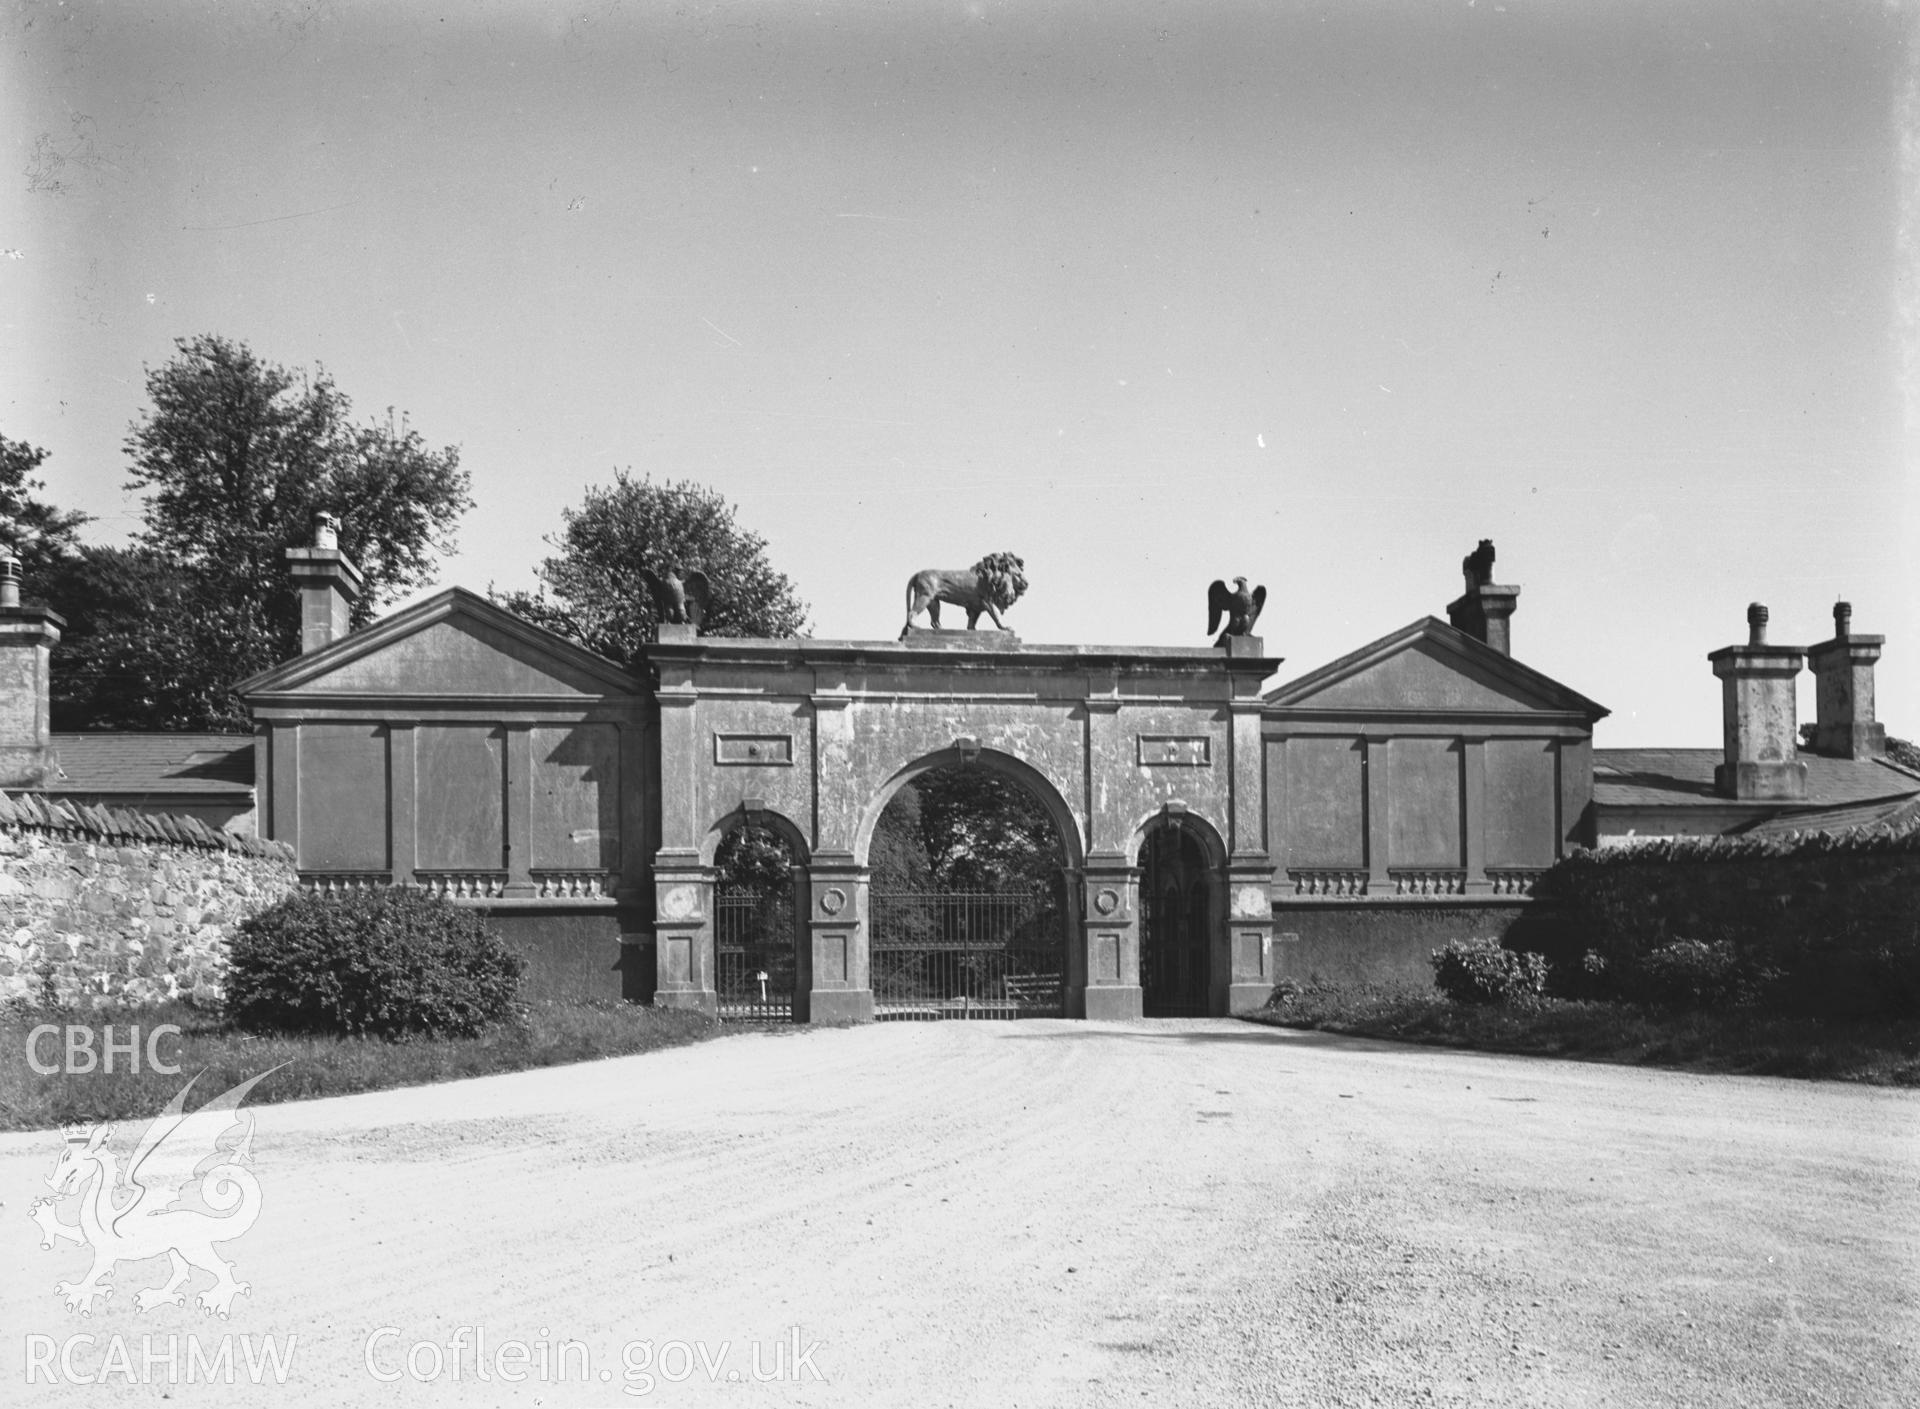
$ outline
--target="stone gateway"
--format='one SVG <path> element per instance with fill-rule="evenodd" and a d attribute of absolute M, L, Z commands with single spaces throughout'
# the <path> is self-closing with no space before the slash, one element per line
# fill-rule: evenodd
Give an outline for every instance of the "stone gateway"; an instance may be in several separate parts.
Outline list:
<path fill-rule="evenodd" d="M 351 634 L 337 628 L 359 577 L 333 547 L 299 550 L 309 649 L 241 686 L 255 717 L 262 831 L 293 846 L 304 883 L 320 887 L 417 884 L 480 907 L 531 958 L 531 981 L 545 993 L 608 996 L 716 1011 L 716 853 L 729 830 L 752 821 L 782 841 L 795 869 L 793 1014 L 804 1021 L 861 1022 L 876 1016 L 871 846 L 882 810 L 915 777 L 953 765 L 992 770 L 1026 788 L 1050 817 L 1062 848 L 1057 974 L 1005 979 L 1006 994 L 1028 996 L 1046 980 L 1068 1016 L 1124 1019 L 1148 1010 L 1222 1014 L 1260 1006 L 1280 976 L 1425 980 L 1427 950 L 1451 937 L 1501 932 L 1526 910 L 1534 876 L 1592 835 L 1592 729 L 1603 708 L 1512 659 L 1507 642 L 1518 589 L 1471 581 L 1447 623 L 1429 616 L 1276 689 L 1266 685 L 1282 663 L 1249 634 L 1201 648 L 1029 645 L 1006 633 L 911 629 L 900 642 L 707 638 L 670 626 L 631 670 L 595 656 L 456 587 Z"/>

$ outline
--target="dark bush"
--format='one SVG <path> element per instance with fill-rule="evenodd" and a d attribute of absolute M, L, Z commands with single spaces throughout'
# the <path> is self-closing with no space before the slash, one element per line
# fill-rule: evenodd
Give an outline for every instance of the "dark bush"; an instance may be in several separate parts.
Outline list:
<path fill-rule="evenodd" d="M 1454 1001 L 1481 1004 L 1512 1004 L 1541 994 L 1545 989 L 1548 967 L 1544 955 L 1506 950 L 1493 938 L 1455 940 L 1432 952 L 1430 961 L 1434 969 L 1436 986 Z"/>
<path fill-rule="evenodd" d="M 292 895 L 244 922 L 230 944 L 226 1008 L 234 1024 L 249 1031 L 398 1037 L 406 1035 L 470 1036 L 509 1013 L 524 962 L 474 912 L 406 887 L 352 892 L 340 896 Z"/>
<path fill-rule="evenodd" d="M 1736 945 L 1724 940 L 1711 942 L 1683 939 L 1652 950 L 1641 956 L 1629 982 L 1630 995 L 1650 1004 L 1692 1010 L 1737 1006 L 1756 997 L 1757 981 L 1744 970 Z"/>

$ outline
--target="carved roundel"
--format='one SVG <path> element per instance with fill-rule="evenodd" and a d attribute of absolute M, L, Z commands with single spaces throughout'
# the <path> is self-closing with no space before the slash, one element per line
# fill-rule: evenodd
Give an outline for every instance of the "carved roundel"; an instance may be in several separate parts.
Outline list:
<path fill-rule="evenodd" d="M 1237 889 L 1234 896 L 1233 912 L 1236 916 L 1247 917 L 1258 916 L 1269 912 L 1271 908 L 1265 890 L 1257 885 L 1246 885 Z"/>
<path fill-rule="evenodd" d="M 837 887 L 830 887 L 821 893 L 819 902 L 821 910 L 829 916 L 840 914 L 847 902 L 846 892 Z"/>
<path fill-rule="evenodd" d="M 684 885 L 675 885 L 666 890 L 660 900 L 661 913 L 668 919 L 682 919 L 692 914 L 695 908 L 696 900 L 692 887 Z"/>
<path fill-rule="evenodd" d="M 1104 888 L 1096 894 L 1094 901 L 1095 908 L 1101 915 L 1111 915 L 1119 908 L 1120 898 L 1117 892 L 1111 888 Z"/>

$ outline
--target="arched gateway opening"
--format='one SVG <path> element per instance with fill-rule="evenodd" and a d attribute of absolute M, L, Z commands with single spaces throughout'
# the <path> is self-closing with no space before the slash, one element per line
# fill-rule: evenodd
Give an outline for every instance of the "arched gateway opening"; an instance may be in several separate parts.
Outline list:
<path fill-rule="evenodd" d="M 1071 853 L 1044 796 L 1011 769 L 972 758 L 922 769 L 899 781 L 873 827 L 868 847 L 871 980 L 876 1018 L 885 1020 L 996 1019 L 1066 1016 L 1068 987 Z"/>
<path fill-rule="evenodd" d="M 795 1017 L 795 999 L 800 980 L 799 952 L 801 897 L 805 885 L 804 846 L 766 816 L 743 815 L 725 830 L 714 855 L 714 984 L 719 1018 L 737 1022 L 791 1022 Z"/>
<path fill-rule="evenodd" d="M 1143 1015 L 1150 1017 L 1204 1016 L 1216 1011 L 1214 978 L 1216 951 L 1222 931 L 1222 875 L 1203 832 L 1185 818 L 1167 817 L 1148 828 L 1138 853 L 1142 922 L 1140 958 Z"/>

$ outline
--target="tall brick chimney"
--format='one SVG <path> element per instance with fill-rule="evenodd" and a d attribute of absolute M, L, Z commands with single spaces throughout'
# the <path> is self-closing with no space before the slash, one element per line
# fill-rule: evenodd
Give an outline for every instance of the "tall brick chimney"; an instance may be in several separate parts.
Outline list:
<path fill-rule="evenodd" d="M 0 544 L 0 789 L 41 789 L 58 774 L 58 761 L 51 743 L 49 708 L 51 647 L 60 640 L 64 619 L 48 609 L 21 605 L 22 572 L 20 563 L 10 547 Z"/>
<path fill-rule="evenodd" d="M 1768 610 L 1755 602 L 1748 607 L 1749 643 L 1721 648 L 1708 656 L 1723 685 L 1724 762 L 1715 769 L 1715 788 L 1722 796 L 1745 800 L 1797 800 L 1806 794 L 1806 765 L 1797 759 L 1796 679 L 1802 667 L 1804 652 L 1797 647 L 1767 645 Z"/>
<path fill-rule="evenodd" d="M 1463 595 L 1447 606 L 1448 619 L 1453 626 L 1482 641 L 1501 653 L 1512 656 L 1510 620 L 1516 609 L 1519 586 L 1492 584 L 1491 575 L 1495 555 L 1492 540 L 1482 540 L 1476 549 L 1462 563 L 1465 586 Z"/>
<path fill-rule="evenodd" d="M 313 547 L 286 549 L 290 572 L 301 595 L 302 654 L 317 650 L 348 634 L 351 604 L 360 596 L 365 582 L 360 571 L 337 546 L 337 521 L 329 515 L 320 515 L 316 522 Z"/>
<path fill-rule="evenodd" d="M 1811 751 L 1822 755 L 1850 759 L 1878 759 L 1886 754 L 1886 729 L 1875 720 L 1874 666 L 1881 653 L 1885 637 L 1854 634 L 1851 630 L 1851 604 L 1841 601 L 1834 606 L 1835 638 L 1807 648 L 1807 661 L 1816 678 L 1816 721 Z"/>

